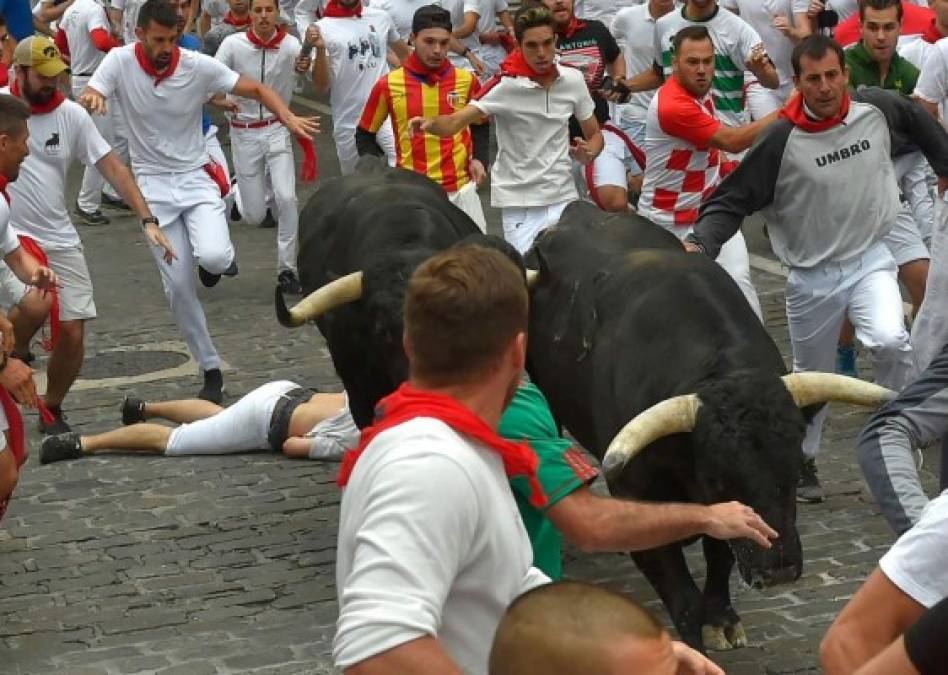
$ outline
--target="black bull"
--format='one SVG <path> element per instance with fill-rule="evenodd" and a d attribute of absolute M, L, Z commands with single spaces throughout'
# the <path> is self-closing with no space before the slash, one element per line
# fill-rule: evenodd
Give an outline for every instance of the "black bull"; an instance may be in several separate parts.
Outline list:
<path fill-rule="evenodd" d="M 684 640 L 699 646 L 704 625 L 708 647 L 741 645 L 744 633 L 730 604 L 728 582 L 735 552 L 744 579 L 757 586 L 800 576 L 801 555 L 795 520 L 794 489 L 805 420 L 778 378 L 786 371 L 778 350 L 730 278 L 712 260 L 684 252 L 675 237 L 637 216 L 607 216 L 590 205 L 578 203 L 566 210 L 559 225 L 541 238 L 536 248 L 541 280 L 532 292 L 528 369 L 545 393 L 557 418 L 585 447 L 601 459 L 613 435 L 634 415 L 669 396 L 697 392 L 703 401 L 695 432 L 660 439 L 634 460 L 610 486 L 614 494 L 652 500 L 708 503 L 736 498 L 754 507 L 782 536 L 769 553 L 747 542 L 728 544 L 704 537 L 708 574 L 704 595 L 695 587 L 678 544 L 636 554 L 634 559 L 660 594 Z M 359 427 L 370 423 L 374 404 L 407 377 L 407 363 L 401 345 L 403 297 L 408 278 L 421 261 L 479 232 L 473 222 L 447 201 L 439 187 L 413 173 L 398 170 L 349 177 L 324 184 L 301 212 L 299 267 L 302 285 L 307 293 L 345 275 L 363 270 L 362 300 L 338 307 L 317 319 Z M 278 291 L 276 307 L 282 323 L 288 323 L 287 310 Z"/>

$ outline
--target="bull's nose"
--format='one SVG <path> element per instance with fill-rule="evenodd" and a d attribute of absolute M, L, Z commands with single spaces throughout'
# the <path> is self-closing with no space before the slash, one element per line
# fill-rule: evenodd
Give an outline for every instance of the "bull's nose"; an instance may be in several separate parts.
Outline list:
<path fill-rule="evenodd" d="M 760 576 L 761 586 L 757 586 L 752 583 L 755 588 L 766 587 L 787 583 L 794 581 L 800 577 L 801 571 L 801 566 L 791 565 L 784 567 L 766 571 Z"/>

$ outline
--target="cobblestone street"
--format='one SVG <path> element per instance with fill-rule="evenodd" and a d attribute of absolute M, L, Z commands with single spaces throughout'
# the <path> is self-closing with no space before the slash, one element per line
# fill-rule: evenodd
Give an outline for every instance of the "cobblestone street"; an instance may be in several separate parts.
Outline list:
<path fill-rule="evenodd" d="M 119 455 L 41 466 L 37 458 L 39 437 L 33 413 L 27 415 L 34 457 L 29 461 L 0 532 L 0 674 L 148 673 L 198 675 L 206 673 L 333 673 L 329 653 L 335 618 L 334 558 L 339 496 L 335 483 L 336 464 L 291 460 L 267 453 L 203 458 L 159 458 Z M 806 561 L 800 581 L 759 593 L 743 586 L 734 576 L 735 607 L 743 616 L 750 647 L 712 656 L 732 674 L 818 672 L 818 644 L 826 628 L 894 539 L 866 491 L 853 456 L 853 439 L 866 419 L 864 411 L 837 405 L 831 413 L 821 474 L 829 495 L 823 504 L 800 508 L 799 523 Z M 155 265 L 132 218 L 117 218 L 108 226 L 81 229 L 91 266 L 100 318 L 91 324 L 87 344 L 87 367 L 65 406 L 71 425 L 84 432 L 100 431 L 120 423 L 119 404 L 124 393 L 161 399 L 192 397 L 201 385 L 167 308 Z M 277 325 L 271 304 L 275 277 L 275 232 L 236 223 L 231 227 L 241 275 L 202 292 L 212 333 L 226 363 L 225 380 L 229 402 L 265 381 L 287 378 L 332 391 L 340 388 L 323 342 L 312 327 L 290 331 Z M 645 601 L 667 621 L 653 592 L 626 556 L 568 551 L 567 575 L 605 583 Z M 780 278 L 756 271 L 768 326 L 786 356 L 788 349 Z M 932 451 L 922 473 L 929 489 L 938 470 Z M 321 158 L 333 154 L 323 140 Z M 320 169 L 332 171 L 329 159 Z"/>

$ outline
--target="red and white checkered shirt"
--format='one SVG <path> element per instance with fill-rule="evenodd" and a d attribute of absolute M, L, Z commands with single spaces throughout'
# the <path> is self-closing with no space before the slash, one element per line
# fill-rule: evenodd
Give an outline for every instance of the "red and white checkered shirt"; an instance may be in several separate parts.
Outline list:
<path fill-rule="evenodd" d="M 720 167 L 723 157 L 718 149 L 710 147 L 709 142 L 722 123 L 715 116 L 713 97 L 710 93 L 699 99 L 687 91 L 673 74 L 659 89 L 650 103 L 646 120 L 645 154 L 646 162 L 642 192 L 638 208 L 640 214 L 683 238 L 697 220 L 699 206 L 714 191 L 721 179 Z"/>

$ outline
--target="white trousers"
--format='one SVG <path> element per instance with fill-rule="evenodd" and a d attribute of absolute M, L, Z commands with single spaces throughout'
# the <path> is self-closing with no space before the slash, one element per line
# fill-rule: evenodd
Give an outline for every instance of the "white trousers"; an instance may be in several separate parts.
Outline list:
<path fill-rule="evenodd" d="M 927 368 L 933 358 L 948 341 L 948 205 L 943 198 L 938 198 L 935 203 L 935 221 L 931 239 L 931 260 L 927 282 L 925 298 L 912 325 L 911 340 L 915 358 L 915 378 Z"/>
<path fill-rule="evenodd" d="M 897 391 L 903 388 L 911 374 L 913 359 L 909 336 L 905 328 L 902 303 L 896 276 L 897 268 L 890 252 L 882 242 L 876 242 L 862 255 L 846 261 L 830 261 L 813 268 L 793 268 L 786 281 L 786 304 L 789 330 L 792 346 L 794 371 L 834 372 L 838 337 L 843 318 L 847 314 L 855 329 L 857 337 L 870 354 L 874 365 L 876 382 Z M 809 425 L 803 447 L 804 452 L 809 458 L 819 455 L 822 427 L 828 411 L 825 407 Z"/>
<path fill-rule="evenodd" d="M 104 189 L 109 196 L 114 199 L 120 198 L 118 194 L 99 172 L 94 165 L 90 165 L 85 168 L 77 200 L 78 207 L 85 212 L 95 212 L 101 208 L 101 196 Z M 112 148 L 116 147 L 116 140 L 115 127 L 117 111 L 112 108 L 111 100 L 105 115 L 91 114 L 94 125 L 101 135 Z M 82 93 L 91 77 L 75 76 L 72 81 L 72 92 L 75 99 Z"/>
<path fill-rule="evenodd" d="M 238 187 L 241 195 L 241 214 L 248 224 L 254 226 L 259 224 L 265 219 L 267 208 L 267 172 L 269 171 L 277 217 L 277 267 L 279 271 L 286 270 L 297 271 L 298 216 L 294 158 L 290 133 L 282 124 L 272 124 L 266 127 L 243 129 L 231 127 L 232 148 Z"/>
<path fill-rule="evenodd" d="M 353 173 L 359 158 L 355 138 L 355 127 L 341 126 L 335 126 L 333 136 L 342 175 L 349 175 Z M 395 166 L 395 141 L 390 120 L 386 119 L 376 135 L 376 141 L 385 153 L 389 166 Z"/>
<path fill-rule="evenodd" d="M 501 208 L 502 216 L 503 238 L 523 255 L 531 248 L 535 239 L 541 232 L 557 223 L 564 209 L 573 200 L 569 200 L 549 205 L 529 207 L 505 207 Z"/>
<path fill-rule="evenodd" d="M 290 381 L 277 381 L 265 384 L 253 390 L 241 398 L 237 402 L 211 417 L 179 426 L 172 431 L 165 451 L 166 455 L 198 455 L 225 454 L 269 449 L 268 434 L 273 411 L 281 396 L 300 386 Z"/>
<path fill-rule="evenodd" d="M 472 219 L 482 232 L 486 234 L 487 226 L 480 197 L 478 193 L 476 184 L 471 180 L 459 190 L 452 193 L 448 193 L 449 200 L 456 206 L 467 214 Z"/>
<path fill-rule="evenodd" d="M 235 253 L 230 239 L 224 204 L 218 187 L 202 168 L 179 174 L 147 174 L 138 176 L 138 184 L 153 213 L 159 220 L 162 230 L 171 242 L 178 257 L 169 265 L 163 259 L 163 249 L 156 246 L 151 247 L 160 272 L 163 286 L 175 321 L 187 342 L 189 350 L 204 371 L 220 367 L 220 359 L 211 339 L 205 315 L 197 295 L 195 265 L 200 265 L 213 274 L 220 274 L 233 262 Z"/>

